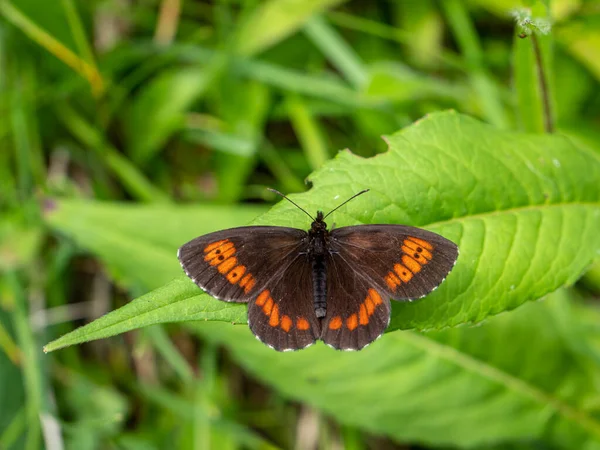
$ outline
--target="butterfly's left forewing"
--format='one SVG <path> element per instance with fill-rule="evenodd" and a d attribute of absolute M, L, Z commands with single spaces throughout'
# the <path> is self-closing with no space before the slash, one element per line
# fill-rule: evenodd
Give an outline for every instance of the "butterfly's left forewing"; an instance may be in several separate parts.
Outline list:
<path fill-rule="evenodd" d="M 383 293 L 396 300 L 409 300 L 423 297 L 438 287 L 452 269 L 458 257 L 458 246 L 451 241 L 435 233 L 418 228 L 399 225 L 362 225 L 332 229 L 330 241 L 330 252 L 347 262 L 357 273 L 366 278 Z"/>

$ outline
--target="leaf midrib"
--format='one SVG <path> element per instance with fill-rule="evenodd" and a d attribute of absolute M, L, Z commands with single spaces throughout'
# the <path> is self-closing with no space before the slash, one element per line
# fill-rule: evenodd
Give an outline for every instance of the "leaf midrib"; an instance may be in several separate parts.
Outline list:
<path fill-rule="evenodd" d="M 576 424 L 596 437 L 600 439 L 600 422 L 584 411 L 573 407 L 562 400 L 533 386 L 525 381 L 500 369 L 472 356 L 413 331 L 402 331 L 402 338 L 406 340 L 423 351 L 449 361 L 466 370 L 492 381 L 499 383 L 509 389 L 532 399 L 538 403 L 551 408 L 567 420 Z"/>

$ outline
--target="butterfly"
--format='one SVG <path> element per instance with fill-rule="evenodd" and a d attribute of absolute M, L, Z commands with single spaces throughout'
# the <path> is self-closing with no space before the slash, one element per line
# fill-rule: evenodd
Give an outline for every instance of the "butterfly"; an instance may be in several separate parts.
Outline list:
<path fill-rule="evenodd" d="M 361 191 L 325 215 L 319 210 L 315 218 L 280 192 L 271 189 L 312 218 L 310 230 L 273 226 L 249 226 L 222 230 L 198 237 L 183 245 L 178 252 L 178 258 L 186 274 L 201 288 L 212 296 L 227 302 L 248 303 L 248 324 L 255 336 L 266 345 L 278 351 L 291 351 L 305 348 L 320 340 L 331 347 L 341 350 L 360 350 L 381 336 L 389 325 L 391 314 L 391 300 L 410 300 L 423 297 L 438 287 L 452 269 L 458 257 L 458 247 L 451 241 L 435 233 L 414 227 L 389 224 L 349 226 L 328 230 L 325 218 L 352 199 L 368 191 Z"/>

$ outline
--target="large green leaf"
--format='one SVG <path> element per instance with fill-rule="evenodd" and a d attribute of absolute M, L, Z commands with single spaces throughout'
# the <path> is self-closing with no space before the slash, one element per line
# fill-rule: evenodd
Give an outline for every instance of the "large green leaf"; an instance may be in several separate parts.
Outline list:
<path fill-rule="evenodd" d="M 365 160 L 345 151 L 313 175 L 314 189 L 293 199 L 308 210 L 329 209 L 366 186 L 372 190 L 335 214 L 336 226 L 360 223 L 402 223 L 421 226 L 437 232 L 458 243 L 461 253 L 456 267 L 442 286 L 424 301 L 409 303 L 394 303 L 391 330 L 399 328 L 430 329 L 480 321 L 489 315 L 512 309 L 526 301 L 536 299 L 576 280 L 600 250 L 600 206 L 599 201 L 600 161 L 595 155 L 575 147 L 566 139 L 554 136 L 540 136 L 500 131 L 464 116 L 451 112 L 433 115 L 388 138 L 390 149 L 387 153 Z M 102 256 L 121 272 L 138 262 L 146 269 L 136 271 L 153 288 L 176 274 L 176 260 L 159 257 L 144 235 L 132 230 L 119 240 L 110 240 L 112 218 L 95 215 L 89 219 L 75 208 L 69 216 L 77 215 L 77 220 L 67 219 L 60 209 L 49 217 L 52 224 L 70 233 L 80 224 L 79 235 L 82 243 Z M 179 312 L 184 309 L 192 316 L 203 313 L 209 300 L 199 301 L 197 292 L 180 282 L 169 292 L 173 297 L 173 308 L 162 305 L 157 321 L 168 322 L 186 320 Z M 261 217 L 258 223 L 285 225 L 306 228 L 308 224 L 304 214 L 284 201 Z M 173 250 L 188 238 L 203 231 L 172 213 L 179 231 L 161 233 L 163 239 L 172 238 Z M 122 322 L 118 311 L 100 319 L 116 333 L 127 329 L 113 327 L 112 321 Z M 145 228 L 163 230 L 163 215 L 157 213 L 155 218 L 148 217 Z M 158 304 L 138 299 L 148 313 Z M 239 320 L 240 310 L 229 308 L 231 322 Z M 96 242 L 89 241 L 88 225 L 96 230 Z M 133 328 L 149 324 L 133 320 L 124 323 Z"/>
<path fill-rule="evenodd" d="M 414 440 L 433 444 L 472 446 L 514 440 L 546 438 L 568 448 L 562 441 L 591 447 L 600 434 L 600 425 L 589 410 L 598 402 L 586 374 L 557 330 L 576 326 L 562 312 L 566 299 L 531 304 L 514 313 L 496 317 L 476 328 L 460 327 L 423 335 L 415 331 L 390 333 L 363 352 L 352 354 L 335 353 L 321 344 L 299 353 L 281 355 L 259 344 L 246 328 L 215 321 L 241 321 L 246 308 L 213 300 L 183 277 L 47 345 L 47 350 L 110 335 L 152 323 L 200 319 L 214 320 L 192 326 L 199 332 L 228 346 L 236 360 L 261 379 L 292 398 L 307 402 L 335 416 L 342 423 L 352 424 L 402 440 Z M 437 328 L 477 321 L 540 297 L 562 285 L 572 283 L 598 253 L 600 164 L 596 155 L 576 148 L 562 137 L 526 135 L 500 131 L 455 113 L 434 114 L 388 139 L 391 151 L 367 160 L 344 152 L 313 175 L 314 189 L 292 198 L 305 208 L 327 210 L 365 186 L 373 190 L 335 213 L 336 226 L 358 223 L 405 223 L 428 227 L 456 241 L 462 250 L 457 266 L 440 289 L 420 302 L 394 305 L 391 330 L 398 328 Z M 166 223 L 164 215 L 146 215 L 143 227 L 125 225 L 143 209 L 130 212 L 125 208 L 104 219 L 94 204 L 82 207 L 60 202 L 48 219 L 52 227 L 71 234 L 80 244 L 97 254 L 108 267 L 119 267 L 130 280 L 137 280 L 150 288 L 163 284 L 166 277 L 158 272 L 179 271 L 173 253 L 176 247 L 194 235 L 205 231 L 173 208 Z M 256 222 L 307 228 L 307 217 L 287 203 L 281 203 Z M 119 240 L 112 242 L 101 236 L 117 224 L 122 230 Z M 142 251 L 141 256 L 121 249 L 124 240 Z M 141 259 L 163 255 L 140 268 Z M 161 266 L 149 276 L 145 271 L 151 264 Z M 60 213 L 65 204 L 70 207 L 71 214 Z"/>
<path fill-rule="evenodd" d="M 593 416 L 589 404 L 599 399 L 590 378 L 574 358 L 562 336 L 555 331 L 563 325 L 573 329 L 581 326 L 564 314 L 568 296 L 562 291 L 543 302 L 530 303 L 514 313 L 495 317 L 479 327 L 462 327 L 424 334 L 412 331 L 389 333 L 366 351 L 352 353 L 332 351 L 322 344 L 304 351 L 282 354 L 273 351 L 253 339 L 247 327 L 233 327 L 217 323 L 189 325 L 206 339 L 226 344 L 232 356 L 254 375 L 289 397 L 312 405 L 334 416 L 338 421 L 392 437 L 400 441 L 415 441 L 435 445 L 454 445 L 469 447 L 503 441 L 546 439 L 565 448 L 593 448 L 600 443 L 600 422 Z"/>
<path fill-rule="evenodd" d="M 264 207 L 258 206 L 230 207 L 214 205 L 186 206 L 155 205 L 148 206 L 120 203 L 95 202 L 66 200 L 53 200 L 45 216 L 49 224 L 78 242 L 81 247 L 92 251 L 102 259 L 113 276 L 126 286 L 143 285 L 146 289 L 161 286 L 181 274 L 176 258 L 177 248 L 183 243 L 199 235 L 225 228 L 246 224 L 264 211 Z M 189 289 L 191 295 L 199 293 Z"/>

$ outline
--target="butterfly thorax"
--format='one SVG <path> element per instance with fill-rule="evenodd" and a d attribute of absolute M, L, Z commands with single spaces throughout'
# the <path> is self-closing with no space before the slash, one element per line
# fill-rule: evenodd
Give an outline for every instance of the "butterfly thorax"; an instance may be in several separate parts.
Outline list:
<path fill-rule="evenodd" d="M 327 225 L 324 221 L 322 212 L 318 210 L 316 219 L 312 223 L 309 232 L 309 241 L 308 256 L 312 264 L 313 293 L 315 313 L 318 318 L 325 317 L 326 313 L 327 283 L 327 278 L 326 255 L 329 236 Z"/>

